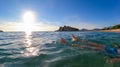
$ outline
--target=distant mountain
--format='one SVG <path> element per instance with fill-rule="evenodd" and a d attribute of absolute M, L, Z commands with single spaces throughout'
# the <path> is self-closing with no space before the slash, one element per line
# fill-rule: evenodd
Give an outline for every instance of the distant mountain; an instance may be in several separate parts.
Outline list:
<path fill-rule="evenodd" d="M 79 29 L 77 28 L 72 27 L 68 26 L 64 26 L 62 27 L 58 27 L 60 28 L 56 31 L 79 31 Z"/>
<path fill-rule="evenodd" d="M 79 31 L 88 31 L 90 30 L 84 28 Z"/>
<path fill-rule="evenodd" d="M 98 31 L 102 29 L 97 28 L 90 30 L 84 28 L 79 31 Z"/>
<path fill-rule="evenodd" d="M 101 30 L 102 29 L 96 28 L 92 30 L 95 31 Z"/>

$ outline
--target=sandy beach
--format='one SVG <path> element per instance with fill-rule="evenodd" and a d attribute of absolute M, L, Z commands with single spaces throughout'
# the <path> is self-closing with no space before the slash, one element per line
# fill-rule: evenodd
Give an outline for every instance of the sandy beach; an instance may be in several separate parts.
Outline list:
<path fill-rule="evenodd" d="M 112 30 L 100 30 L 103 32 L 113 32 L 120 33 L 120 29 L 116 29 Z"/>

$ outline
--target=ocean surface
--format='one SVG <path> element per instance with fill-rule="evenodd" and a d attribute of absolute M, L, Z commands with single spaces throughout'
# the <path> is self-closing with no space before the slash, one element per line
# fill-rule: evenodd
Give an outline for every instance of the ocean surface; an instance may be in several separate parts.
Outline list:
<path fill-rule="evenodd" d="M 28 36 L 23 32 L 0 32 L 0 67 L 120 67 L 120 63 L 119 62 L 115 63 L 106 63 L 106 57 L 109 57 L 102 52 L 89 49 L 82 49 L 78 47 L 73 47 L 66 45 L 62 44 L 59 42 L 60 38 L 64 38 L 65 40 L 71 44 L 75 44 L 86 45 L 86 43 L 72 42 L 71 39 L 71 34 L 73 34 L 79 38 L 85 40 L 83 39 L 90 41 L 95 42 L 99 44 L 107 45 L 111 46 L 115 44 L 119 44 L 120 46 L 120 33 L 101 32 L 32 32 L 32 35 Z"/>

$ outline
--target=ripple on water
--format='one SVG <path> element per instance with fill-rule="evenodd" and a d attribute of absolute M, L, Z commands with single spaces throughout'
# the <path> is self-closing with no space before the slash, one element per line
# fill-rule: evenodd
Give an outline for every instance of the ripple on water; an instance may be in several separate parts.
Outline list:
<path fill-rule="evenodd" d="M 105 62 L 104 57 L 105 56 L 101 54 L 97 51 L 95 51 L 87 49 L 81 49 L 73 47 L 72 47 L 65 45 L 61 45 L 59 42 L 60 38 L 63 37 L 67 42 L 71 42 L 71 34 L 75 34 L 78 38 L 85 39 L 96 42 L 101 44 L 101 43 L 106 45 L 110 45 L 114 42 L 120 44 L 119 39 L 120 41 L 120 34 L 109 33 L 95 32 L 37 32 L 32 34 L 30 38 L 26 39 L 25 40 L 25 35 L 22 33 L 7 33 L 1 34 L 0 32 L 0 67 L 36 67 L 96 67 L 101 66 L 99 67 L 104 67 Z M 28 42 L 29 42 L 30 47 L 27 47 L 28 45 L 27 41 Z M 119 64 L 118 67 L 120 66 Z M 107 65 L 106 67 L 108 67 Z"/>

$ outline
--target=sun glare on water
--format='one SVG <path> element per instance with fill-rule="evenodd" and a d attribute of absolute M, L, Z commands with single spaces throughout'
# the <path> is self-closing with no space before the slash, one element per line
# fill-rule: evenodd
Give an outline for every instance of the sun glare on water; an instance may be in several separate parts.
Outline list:
<path fill-rule="evenodd" d="M 28 11 L 24 13 L 22 17 L 23 21 L 21 27 L 20 28 L 26 33 L 25 38 L 25 43 L 24 41 L 26 49 L 24 52 L 24 55 L 28 57 L 32 56 L 36 56 L 39 55 L 39 48 L 37 47 L 33 47 L 32 44 L 32 36 L 30 36 L 32 33 L 33 30 L 34 32 L 37 27 L 35 25 L 35 15 L 32 11 Z"/>
<path fill-rule="evenodd" d="M 23 23 L 22 28 L 23 26 L 23 30 L 26 34 L 27 35 L 31 35 L 32 31 L 34 31 L 35 25 L 35 15 L 32 11 L 28 11 L 24 13 L 22 19 L 23 19 Z"/>

